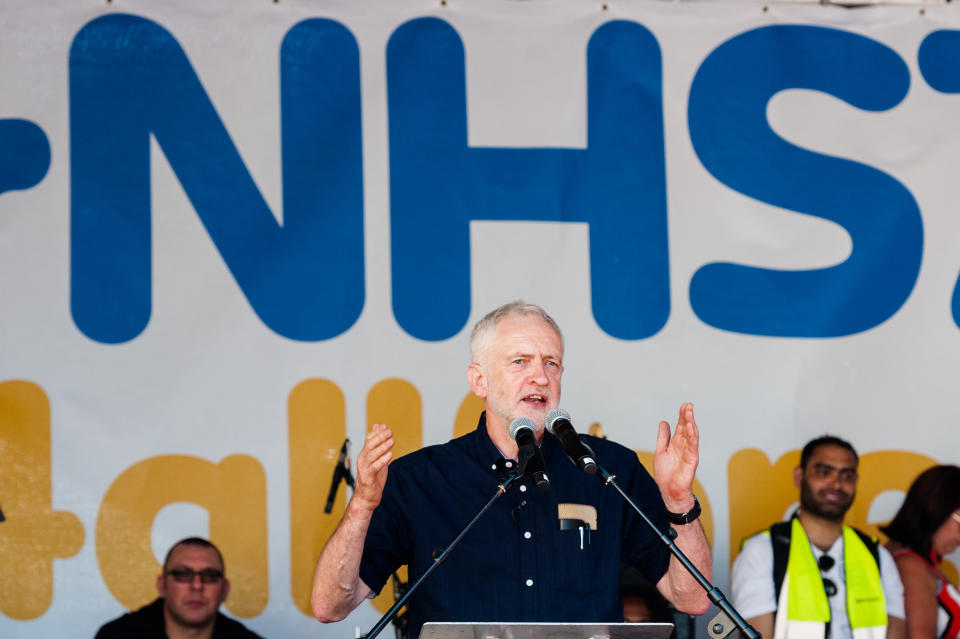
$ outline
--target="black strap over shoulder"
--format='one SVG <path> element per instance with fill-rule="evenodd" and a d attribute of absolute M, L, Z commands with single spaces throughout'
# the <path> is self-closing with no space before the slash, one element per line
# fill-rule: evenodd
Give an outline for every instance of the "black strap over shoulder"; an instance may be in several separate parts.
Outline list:
<path fill-rule="evenodd" d="M 853 527 L 854 531 L 860 538 L 869 550 L 875 561 L 877 563 L 878 569 L 882 570 L 879 555 L 879 543 L 878 539 L 871 537 L 865 533 Z"/>
<path fill-rule="evenodd" d="M 774 524 L 770 527 L 770 537 L 773 550 L 773 576 L 775 588 L 775 600 L 779 602 L 780 592 L 784 579 L 788 562 L 792 527 L 792 519 Z M 870 551 L 879 568 L 881 566 L 879 558 L 879 541 L 853 527 L 854 531 Z"/>
<path fill-rule="evenodd" d="M 773 550 L 773 576 L 775 588 L 775 601 L 779 602 L 781 588 L 785 575 L 789 556 L 789 552 L 792 528 L 791 520 L 779 522 L 770 527 L 770 537 Z"/>

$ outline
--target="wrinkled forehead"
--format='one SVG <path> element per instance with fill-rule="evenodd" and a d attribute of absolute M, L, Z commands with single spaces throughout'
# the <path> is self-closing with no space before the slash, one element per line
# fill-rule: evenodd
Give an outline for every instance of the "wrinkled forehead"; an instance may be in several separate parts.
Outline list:
<path fill-rule="evenodd" d="M 537 315 L 514 315 L 502 319 L 495 328 L 492 342 L 493 348 L 499 351 L 512 351 L 518 349 L 522 350 L 532 348 L 558 358 L 562 358 L 564 348 L 562 336 L 552 325 Z"/>

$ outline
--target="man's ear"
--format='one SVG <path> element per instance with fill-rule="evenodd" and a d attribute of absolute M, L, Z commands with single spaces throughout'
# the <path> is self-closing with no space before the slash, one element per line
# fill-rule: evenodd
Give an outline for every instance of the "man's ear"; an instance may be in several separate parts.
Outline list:
<path fill-rule="evenodd" d="M 160 597 L 165 597 L 165 585 L 164 576 L 162 572 L 157 578 L 156 584 L 157 592 Z"/>
<path fill-rule="evenodd" d="M 798 466 L 793 469 L 793 478 L 796 489 L 800 489 L 802 485 L 803 475 L 803 467 Z"/>
<path fill-rule="evenodd" d="M 482 399 L 485 399 L 487 395 L 487 382 L 485 372 L 480 364 L 474 362 L 469 365 L 466 373 L 468 382 L 473 393 Z"/>
<path fill-rule="evenodd" d="M 222 587 L 220 599 L 219 604 L 225 602 L 230 591 L 230 584 L 229 580 L 225 577 L 223 577 L 222 582 Z"/>

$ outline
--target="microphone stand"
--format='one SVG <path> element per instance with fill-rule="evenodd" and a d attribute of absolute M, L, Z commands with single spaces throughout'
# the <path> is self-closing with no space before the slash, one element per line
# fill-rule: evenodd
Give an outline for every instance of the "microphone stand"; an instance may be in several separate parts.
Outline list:
<path fill-rule="evenodd" d="M 340 483 L 345 481 L 352 491 L 355 486 L 355 481 L 350 469 L 350 459 L 348 455 L 350 442 L 349 438 L 347 438 L 341 448 L 338 461 L 333 473 L 331 487 L 328 494 L 328 498 L 324 508 L 324 513 L 329 514 L 331 513 Z"/>
<path fill-rule="evenodd" d="M 740 615 L 726 599 L 723 593 L 708 580 L 676 545 L 673 541 L 677 534 L 673 528 L 669 528 L 667 533 L 663 533 L 656 525 L 619 485 L 615 482 L 615 476 L 598 463 L 598 475 L 603 481 L 605 485 L 612 486 L 657 535 L 670 551 L 706 592 L 710 601 L 722 611 L 709 622 L 708 633 L 713 639 L 722 639 L 730 634 L 734 629 L 731 622 L 739 628 L 742 636 L 751 639 L 760 639 L 761 635 Z"/>
<path fill-rule="evenodd" d="M 407 612 L 395 616 L 393 620 L 395 635 L 395 639 L 407 639 L 409 624 Z M 401 580 L 397 572 L 393 571 L 392 577 L 394 592 L 394 600 L 395 602 L 402 598 L 407 591 L 408 587 L 408 583 Z"/>
<path fill-rule="evenodd" d="M 433 561 L 429 568 L 410 586 L 400 599 L 383 615 L 372 629 L 367 634 L 363 635 L 364 639 L 374 639 L 383 629 L 391 619 L 406 603 L 409 599 L 420 586 L 445 560 L 462 539 L 482 517 L 498 498 L 507 492 L 515 481 L 524 475 L 518 468 L 499 483 L 496 492 L 491 498 L 477 513 L 473 518 L 447 547 L 439 552 L 435 551 Z"/>

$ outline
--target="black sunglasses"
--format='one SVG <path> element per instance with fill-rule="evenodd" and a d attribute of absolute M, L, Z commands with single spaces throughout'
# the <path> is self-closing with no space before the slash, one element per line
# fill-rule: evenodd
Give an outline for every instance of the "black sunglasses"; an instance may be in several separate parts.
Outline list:
<path fill-rule="evenodd" d="M 821 572 L 825 572 L 831 569 L 835 563 L 835 560 L 831 557 L 827 555 L 821 555 L 818 560 L 818 567 Z M 822 577 L 823 581 L 825 592 L 828 597 L 832 597 L 837 594 L 837 586 L 830 578 Z"/>
<path fill-rule="evenodd" d="M 224 576 L 222 571 L 210 568 L 197 571 L 187 568 L 174 568 L 165 573 L 172 577 L 177 583 L 192 583 L 195 577 L 199 576 L 201 582 L 205 584 L 211 584 L 219 582 Z"/>

